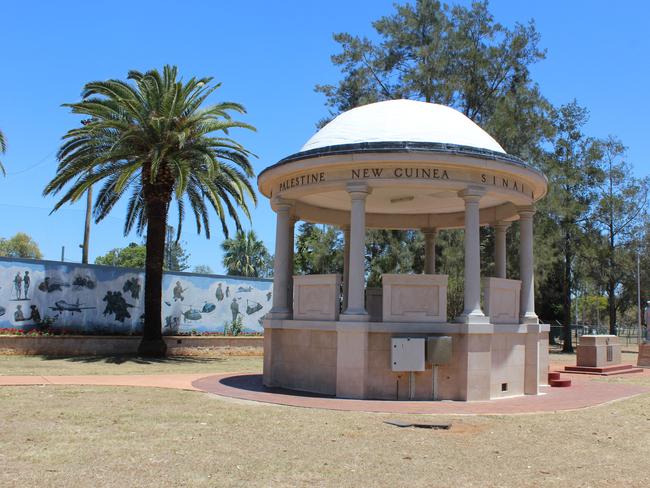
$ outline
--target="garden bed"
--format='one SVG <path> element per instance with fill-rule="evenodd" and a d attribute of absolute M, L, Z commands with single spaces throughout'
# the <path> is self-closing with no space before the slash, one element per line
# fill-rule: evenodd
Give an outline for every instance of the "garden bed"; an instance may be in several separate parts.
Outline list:
<path fill-rule="evenodd" d="M 26 355 L 67 356 L 102 355 L 135 355 L 141 338 L 136 336 L 98 336 L 76 335 L 55 335 L 29 334 L 0 335 L 0 354 Z M 168 336 L 164 337 L 168 347 L 168 354 L 181 356 L 230 355 L 257 356 L 263 354 L 263 336 L 195 336 L 187 335 L 185 336 Z"/>

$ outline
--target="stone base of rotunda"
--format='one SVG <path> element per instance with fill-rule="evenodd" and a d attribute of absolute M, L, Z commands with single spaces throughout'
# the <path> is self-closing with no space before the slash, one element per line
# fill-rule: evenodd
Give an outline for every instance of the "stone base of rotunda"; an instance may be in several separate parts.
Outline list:
<path fill-rule="evenodd" d="M 412 373 L 396 372 L 391 371 L 391 337 L 422 337 L 445 335 L 452 337 L 452 363 L 436 367 L 435 400 L 479 401 L 528 394 L 537 394 L 539 386 L 546 384 L 548 369 L 548 326 L 533 324 L 512 325 L 424 324 L 322 322 L 285 320 L 266 320 L 264 342 L 264 384 L 269 387 L 278 387 L 346 398 L 390 400 L 415 400 L 434 401 L 434 370 L 428 363 L 425 371 Z"/>

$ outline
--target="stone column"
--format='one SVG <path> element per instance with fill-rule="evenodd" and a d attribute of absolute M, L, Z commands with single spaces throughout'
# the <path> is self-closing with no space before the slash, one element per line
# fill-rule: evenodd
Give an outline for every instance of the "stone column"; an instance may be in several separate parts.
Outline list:
<path fill-rule="evenodd" d="M 540 376 L 539 372 L 542 350 L 545 347 L 548 351 L 548 343 L 544 344 L 540 344 L 541 326 L 538 324 L 527 324 L 527 332 L 525 336 L 525 342 L 524 389 L 524 394 L 529 395 L 537 395 L 539 392 Z M 546 372 L 547 377 L 548 369 Z"/>
<path fill-rule="evenodd" d="M 437 233 L 437 229 L 433 228 L 427 228 L 422 231 L 424 235 L 425 241 L 425 259 L 424 274 L 435 274 L 435 262 L 436 256 L 435 249 Z"/>
<path fill-rule="evenodd" d="M 342 311 L 346 311 L 348 302 L 349 278 L 350 254 L 350 226 L 343 227 L 344 243 L 344 259 L 343 282 Z"/>
<path fill-rule="evenodd" d="M 521 288 L 520 309 L 521 323 L 530 324 L 537 324 L 539 321 L 534 309 L 534 267 L 533 244 L 533 218 L 535 211 L 533 207 L 524 207 L 519 209 L 520 225 L 520 278 L 522 283 Z"/>
<path fill-rule="evenodd" d="M 293 318 L 293 286 L 294 264 L 294 248 L 295 228 L 296 218 L 292 216 L 289 220 L 288 240 L 287 244 L 288 248 L 287 272 L 288 276 L 287 295 L 287 304 L 289 311 L 289 318 Z"/>
<path fill-rule="evenodd" d="M 510 224 L 502 221 L 500 221 L 493 225 L 495 231 L 495 247 L 494 251 L 495 269 L 495 277 L 505 279 L 507 271 L 506 260 L 506 233 Z"/>
<path fill-rule="evenodd" d="M 346 187 L 351 198 L 350 227 L 350 246 L 348 286 L 348 298 L 343 320 L 367 321 L 369 317 L 365 309 L 365 204 L 366 198 L 370 191 L 366 184 L 351 183 Z"/>
<path fill-rule="evenodd" d="M 276 235 L 274 265 L 273 292 L 273 306 L 267 316 L 270 319 L 288 319 L 291 315 L 288 302 L 290 245 L 288 244 L 293 239 L 289 239 L 291 226 L 290 222 L 292 203 L 278 198 L 272 202 L 272 207 L 276 213 Z"/>
<path fill-rule="evenodd" d="M 465 205 L 464 248 L 465 261 L 464 266 L 464 311 L 460 318 L 462 322 L 471 323 L 487 323 L 487 319 L 482 311 L 480 302 L 481 296 L 480 253 L 480 225 L 479 202 L 485 191 L 482 187 L 470 187 L 458 193 L 460 197 L 464 199 Z"/>

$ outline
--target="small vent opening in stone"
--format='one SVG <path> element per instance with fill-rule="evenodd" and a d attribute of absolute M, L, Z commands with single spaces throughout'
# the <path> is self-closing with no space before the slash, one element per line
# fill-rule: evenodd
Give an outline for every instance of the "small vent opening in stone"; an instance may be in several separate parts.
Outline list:
<path fill-rule="evenodd" d="M 502 383 L 501 386 L 501 391 L 504 392 L 508 391 L 508 384 L 506 383 Z"/>

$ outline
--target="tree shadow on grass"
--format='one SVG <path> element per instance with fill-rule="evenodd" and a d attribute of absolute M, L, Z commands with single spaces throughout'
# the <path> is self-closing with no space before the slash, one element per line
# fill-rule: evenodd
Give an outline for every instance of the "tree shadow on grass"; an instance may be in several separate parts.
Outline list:
<path fill-rule="evenodd" d="M 93 363 L 116 364 L 118 365 L 127 363 L 144 365 L 157 364 L 167 364 L 171 365 L 178 364 L 212 364 L 226 361 L 227 357 L 203 357 L 181 356 L 170 356 L 163 358 L 147 358 L 134 355 L 93 355 L 71 356 L 58 356 L 42 355 L 42 360 L 63 360 L 75 363 L 84 363 L 88 364 Z"/>

